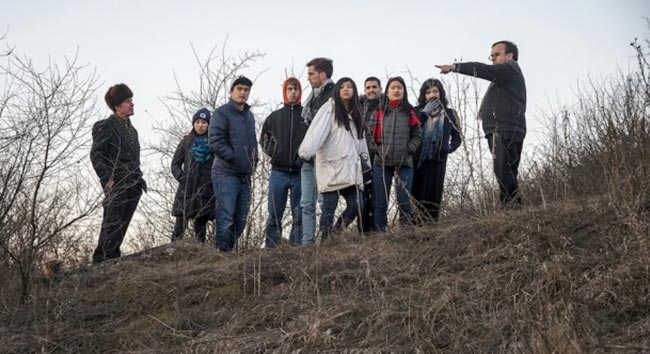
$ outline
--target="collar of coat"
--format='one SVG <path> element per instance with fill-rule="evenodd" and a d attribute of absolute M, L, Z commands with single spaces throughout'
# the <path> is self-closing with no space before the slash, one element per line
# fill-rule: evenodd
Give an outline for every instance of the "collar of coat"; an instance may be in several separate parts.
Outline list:
<path fill-rule="evenodd" d="M 231 97 L 229 100 L 228 105 L 233 109 L 236 111 L 246 113 L 244 112 L 248 112 L 250 110 L 251 106 L 246 103 L 244 103 L 244 107 L 243 110 L 240 110 L 238 106 Z"/>

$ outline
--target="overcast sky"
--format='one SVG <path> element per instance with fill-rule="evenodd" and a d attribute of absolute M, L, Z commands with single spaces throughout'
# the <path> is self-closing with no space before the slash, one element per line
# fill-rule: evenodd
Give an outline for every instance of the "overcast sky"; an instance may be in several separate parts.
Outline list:
<path fill-rule="evenodd" d="M 433 65 L 450 63 L 457 59 L 486 62 L 493 41 L 509 38 L 520 47 L 520 64 L 527 80 L 529 131 L 540 131 L 539 111 L 548 108 L 548 98 L 570 101 L 577 82 L 591 76 L 599 79 L 634 66 L 634 53 L 629 44 L 635 37 L 648 38 L 649 30 L 644 16 L 650 16 L 650 0 L 591 1 L 503 1 L 477 2 L 464 0 L 448 1 L 304 1 L 102 1 L 3 1 L 0 14 L 0 30 L 7 30 L 6 43 L 16 46 L 16 51 L 44 64 L 49 60 L 59 61 L 79 48 L 81 61 L 95 67 L 102 80 L 99 97 L 114 83 L 125 82 L 135 91 L 136 114 L 132 119 L 140 132 L 150 131 L 153 116 L 164 118 L 165 111 L 157 98 L 170 94 L 174 89 L 173 70 L 190 90 L 197 71 L 189 42 L 204 56 L 229 35 L 228 52 L 234 55 L 255 50 L 266 53 L 266 57 L 242 73 L 253 77 L 262 72 L 252 90 L 252 96 L 264 100 L 281 100 L 280 86 L 286 68 L 302 69 L 306 61 L 319 55 L 334 59 L 334 77 L 351 76 L 360 87 L 365 77 L 403 74 L 408 68 L 419 81 L 439 74 Z M 106 116 L 109 110 L 102 104 L 100 111 Z"/>

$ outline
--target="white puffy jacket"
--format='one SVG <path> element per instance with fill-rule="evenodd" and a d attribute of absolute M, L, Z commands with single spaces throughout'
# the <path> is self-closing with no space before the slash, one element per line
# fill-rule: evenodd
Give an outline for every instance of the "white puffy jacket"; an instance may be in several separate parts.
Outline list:
<path fill-rule="evenodd" d="M 315 154 L 315 171 L 318 191 L 321 193 L 339 190 L 356 184 L 363 190 L 363 177 L 361 167 L 360 155 L 368 157 L 368 150 L 365 137 L 358 139 L 355 124 L 350 122 L 351 131 L 346 130 L 344 126 L 339 126 L 335 120 L 334 98 L 330 98 L 318 111 L 311 123 L 300 147 L 299 154 L 303 159 L 311 159 Z"/>

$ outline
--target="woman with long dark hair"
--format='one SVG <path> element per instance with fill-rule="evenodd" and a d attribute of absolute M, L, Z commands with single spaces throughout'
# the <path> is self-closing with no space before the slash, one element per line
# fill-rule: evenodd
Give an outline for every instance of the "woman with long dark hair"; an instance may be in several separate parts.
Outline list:
<path fill-rule="evenodd" d="M 337 81 L 334 90 L 334 96 L 319 109 L 308 129 L 299 151 L 299 155 L 304 159 L 309 159 L 315 156 L 315 171 L 318 190 L 322 195 L 322 211 L 319 224 L 321 241 L 325 240 L 332 231 L 335 211 L 338 203 L 339 196 L 343 196 L 346 202 L 346 208 L 341 215 L 343 226 L 347 226 L 361 211 L 363 180 L 361 159 L 367 159 L 368 151 L 364 134 L 363 123 L 358 97 L 357 87 L 352 79 L 345 77 Z"/>
<path fill-rule="evenodd" d="M 447 106 L 449 105 L 444 87 L 438 79 L 428 79 L 421 86 L 416 109 L 422 122 L 423 132 L 423 140 L 418 157 L 413 181 L 412 194 L 421 207 L 425 217 L 424 222 L 437 221 L 439 216 L 446 169 L 447 156 L 455 151 L 461 144 L 460 126 L 455 111 Z"/>
<path fill-rule="evenodd" d="M 373 171 L 373 193 L 375 200 L 375 207 L 374 218 L 376 231 L 385 231 L 387 226 L 387 208 L 393 177 L 397 176 L 396 189 L 400 224 L 412 224 L 412 210 L 409 199 L 413 175 L 414 157 L 421 143 L 421 132 L 420 123 L 414 110 L 409 102 L 405 82 L 401 77 L 393 77 L 388 80 L 385 91 L 385 101 L 383 109 L 377 111 L 372 129 L 372 140 L 371 149 L 376 150 Z"/>

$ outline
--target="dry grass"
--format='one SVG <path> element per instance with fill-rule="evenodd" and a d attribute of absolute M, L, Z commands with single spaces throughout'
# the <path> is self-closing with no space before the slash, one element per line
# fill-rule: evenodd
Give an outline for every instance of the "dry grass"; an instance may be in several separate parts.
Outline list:
<path fill-rule="evenodd" d="M 453 219 L 429 229 L 410 229 L 391 235 L 370 235 L 361 240 L 355 235 L 342 235 L 323 246 L 254 251 L 237 254 L 221 254 L 206 246 L 182 242 L 114 262 L 67 273 L 62 278 L 37 288 L 30 305 L 0 312 L 0 351 L 10 353 L 439 353 L 637 353 L 650 350 L 650 246 L 647 221 L 642 231 L 629 225 L 609 209 L 564 203 L 551 206 L 548 210 L 532 209 L 505 212 L 474 220 Z"/>

